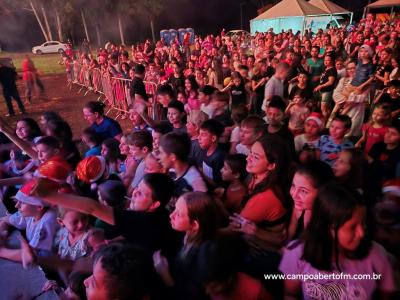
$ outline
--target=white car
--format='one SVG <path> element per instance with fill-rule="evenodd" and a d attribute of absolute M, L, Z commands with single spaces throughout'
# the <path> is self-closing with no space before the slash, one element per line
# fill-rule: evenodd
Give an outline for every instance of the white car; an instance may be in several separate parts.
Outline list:
<path fill-rule="evenodd" d="M 35 54 L 39 54 L 40 55 L 46 53 L 60 53 L 64 52 L 67 48 L 67 45 L 58 41 L 48 41 L 39 46 L 36 46 L 32 48 L 32 52 Z"/>

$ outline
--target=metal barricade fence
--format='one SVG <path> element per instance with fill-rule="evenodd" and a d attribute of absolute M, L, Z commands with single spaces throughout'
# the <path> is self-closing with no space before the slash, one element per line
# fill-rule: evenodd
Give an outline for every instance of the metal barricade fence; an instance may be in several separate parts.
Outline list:
<path fill-rule="evenodd" d="M 74 61 L 71 73 L 72 83 L 80 86 L 79 93 L 85 89 L 85 95 L 91 91 L 97 94 L 99 94 L 98 101 L 103 101 L 102 97 L 104 97 L 104 103 L 110 107 L 106 113 L 107 115 L 112 111 L 116 111 L 117 115 L 116 118 L 123 116 L 129 112 L 129 106 L 134 104 L 130 92 L 130 87 L 133 80 L 114 77 L 111 77 L 109 73 L 103 72 L 98 68 L 90 68 L 81 64 L 76 61 Z M 157 120 L 159 116 L 159 106 L 156 100 L 156 95 L 158 86 L 155 82 L 144 81 L 146 92 L 149 98 L 148 114 L 154 119 Z"/>

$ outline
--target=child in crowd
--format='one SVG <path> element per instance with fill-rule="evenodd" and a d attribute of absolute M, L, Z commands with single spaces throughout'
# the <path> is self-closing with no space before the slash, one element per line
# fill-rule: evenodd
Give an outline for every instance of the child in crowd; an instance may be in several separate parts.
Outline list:
<path fill-rule="evenodd" d="M 364 183 L 368 173 L 367 166 L 367 162 L 366 155 L 359 149 L 354 148 L 352 149 L 347 149 L 342 151 L 338 154 L 338 158 L 333 165 L 332 169 L 336 178 L 337 182 L 345 185 L 359 191 L 360 193 L 364 193 L 365 184 Z"/>
<path fill-rule="evenodd" d="M 218 121 L 214 119 L 211 119 L 204 122 L 201 126 L 198 141 L 199 139 L 199 144 L 204 153 L 202 164 L 202 171 L 204 175 L 209 181 L 209 183 L 213 185 L 217 185 L 222 182 L 221 171 L 223 164 L 225 153 L 220 147 L 218 143 L 219 139 L 222 134 L 224 130 L 223 125 Z"/>
<path fill-rule="evenodd" d="M 333 120 L 331 125 L 329 129 L 329 135 L 322 135 L 319 140 L 317 156 L 319 159 L 332 166 L 338 157 L 338 153 L 343 150 L 353 148 L 353 143 L 349 140 L 345 138 L 346 133 L 350 130 L 351 126 L 351 119 L 346 115 L 337 115 Z"/>
<path fill-rule="evenodd" d="M 240 127 L 240 137 L 239 135 L 240 143 L 236 147 L 234 153 L 242 154 L 247 155 L 250 153 L 250 150 L 255 141 L 261 137 L 265 130 L 266 125 L 264 121 L 261 117 L 254 115 L 250 115 L 241 122 Z"/>
<path fill-rule="evenodd" d="M 307 105 L 307 100 L 301 91 L 300 93 L 295 94 L 292 101 L 288 105 L 286 108 L 285 113 L 289 116 L 289 120 L 288 127 L 294 136 L 296 136 L 304 132 L 304 124 L 306 119 L 310 113 L 310 110 Z"/>
<path fill-rule="evenodd" d="M 265 86 L 264 99 L 262 106 L 262 110 L 266 112 L 272 97 L 277 96 L 281 97 L 282 99 L 284 96 L 284 82 L 286 79 L 288 75 L 290 68 L 290 67 L 286 62 L 282 62 L 277 65 L 275 73 L 269 80 L 266 84 Z"/>
<path fill-rule="evenodd" d="M 119 175 L 124 184 L 128 187 L 129 185 L 132 181 L 136 171 L 137 165 L 138 165 L 136 161 L 132 155 L 131 155 L 129 146 L 128 141 L 128 136 L 130 135 L 123 135 L 120 142 L 119 146 L 120 154 L 125 157 L 125 160 L 120 164 L 119 169 L 121 173 Z"/>
<path fill-rule="evenodd" d="M 105 160 L 107 164 L 108 170 L 110 174 L 119 174 L 120 172 L 121 156 L 119 145 L 119 143 L 116 139 L 112 138 L 107 138 L 109 139 L 104 140 L 101 146 L 101 154 Z"/>
<path fill-rule="evenodd" d="M 143 130 L 138 132 L 132 133 L 128 136 L 128 142 L 130 150 L 130 153 L 135 160 L 138 165 L 137 166 L 134 177 L 128 189 L 128 195 L 131 195 L 133 190 L 137 187 L 139 183 L 142 179 L 144 175 L 145 164 L 144 160 L 147 155 L 152 152 L 152 143 L 153 145 L 152 137 L 150 132 L 146 130 Z"/>
<path fill-rule="evenodd" d="M 200 128 L 203 122 L 208 121 L 208 115 L 203 112 L 198 110 L 194 110 L 189 113 L 187 119 L 187 125 L 186 123 L 187 133 L 191 140 L 191 149 L 189 157 L 189 162 L 195 166 L 200 167 L 202 162 L 203 152 L 198 142 L 198 137 Z"/>
<path fill-rule="evenodd" d="M 245 83 L 243 78 L 240 74 L 239 72 L 232 72 L 231 76 L 231 80 L 228 86 L 223 89 L 223 91 L 230 89 L 229 90 L 229 91 L 231 99 L 231 106 L 234 107 L 240 104 L 248 105 L 247 104 L 247 92 L 245 87 Z"/>
<path fill-rule="evenodd" d="M 59 257 L 72 260 L 75 260 L 86 255 L 91 251 L 88 242 L 89 216 L 73 210 L 58 207 L 58 222 L 61 227 L 56 234 L 54 242 L 54 246 L 57 250 Z"/>
<path fill-rule="evenodd" d="M 199 110 L 201 104 L 199 100 L 198 93 L 198 85 L 193 75 L 189 76 L 185 79 L 185 93 L 187 96 L 187 106 L 186 106 L 188 111 L 195 110 Z"/>
<path fill-rule="evenodd" d="M 356 72 L 354 77 L 343 93 L 344 95 L 349 96 L 351 92 L 355 92 L 357 94 L 361 94 L 367 89 L 374 79 L 374 67 L 371 60 L 373 53 L 372 49 L 367 45 L 362 45 L 359 49 L 359 60 L 356 67 Z"/>
<path fill-rule="evenodd" d="M 296 153 L 300 153 L 304 148 L 306 144 L 309 148 L 316 149 L 318 145 L 321 130 L 325 127 L 322 120 L 323 118 L 321 114 L 314 112 L 305 119 L 304 133 L 296 136 L 294 139 Z"/>
<path fill-rule="evenodd" d="M 216 90 L 216 88 L 214 87 L 209 85 L 205 85 L 205 86 L 200 88 L 199 91 L 199 101 L 201 104 L 200 109 L 210 117 L 208 118 L 212 118 L 214 114 L 214 107 L 210 105 L 213 93 L 214 94 Z"/>
<path fill-rule="evenodd" d="M 373 110 L 370 122 L 363 125 L 362 130 L 362 136 L 355 145 L 355 147 L 364 147 L 365 153 L 368 154 L 373 145 L 378 142 L 382 142 L 386 133 L 387 132 L 391 114 L 390 109 L 386 106 L 382 104 L 378 104 Z"/>
<path fill-rule="evenodd" d="M 247 194 L 247 187 L 244 182 L 247 176 L 246 165 L 246 156 L 242 154 L 230 154 L 225 157 L 223 168 L 221 170 L 221 174 L 223 182 L 229 185 L 227 187 L 223 192 L 223 202 L 225 207 L 229 213 L 238 213 L 241 209 L 242 203 L 244 199 Z"/>
<path fill-rule="evenodd" d="M 229 138 L 230 146 L 230 153 L 236 153 L 236 147 L 240 142 L 240 125 L 243 120 L 248 116 L 249 112 L 249 111 L 246 105 L 242 104 L 234 107 L 232 109 L 231 117 L 234 124 L 233 128 L 226 127 L 225 130 L 226 131 L 230 132 L 230 140 Z"/>
<path fill-rule="evenodd" d="M 152 153 L 148 154 L 145 159 L 145 172 L 146 174 L 157 173 L 166 173 L 166 171 L 163 167 L 157 156 L 156 158 L 152 151 Z"/>
<path fill-rule="evenodd" d="M 132 124 L 132 131 L 134 132 L 139 131 L 145 129 L 150 130 L 150 128 L 149 126 L 144 120 L 141 116 L 135 109 L 131 108 L 130 110 L 129 108 L 129 119 L 131 120 Z"/>
<path fill-rule="evenodd" d="M 14 198 L 17 200 L 16 207 L 19 211 L 9 216 L 3 217 L 0 222 L 0 232 L 5 232 L 11 225 L 19 230 L 26 230 L 26 236 L 30 246 L 38 256 L 45 256 L 50 254 L 52 250 L 54 236 L 56 229 L 56 220 L 57 216 L 56 211 L 50 208 L 49 205 L 40 198 L 32 196 L 30 195 L 36 183 L 35 180 L 30 180 L 22 186 Z M 0 247 L 0 257 L 19 262 L 22 262 L 21 249 L 11 249 L 3 247 Z"/>
<path fill-rule="evenodd" d="M 101 139 L 100 137 L 95 130 L 90 127 L 87 128 L 82 131 L 82 142 L 90 149 L 85 152 L 85 153 L 83 157 L 85 158 L 89 156 L 92 156 L 101 155 L 101 148 L 100 143 L 101 145 Z"/>
<path fill-rule="evenodd" d="M 165 121 L 163 121 L 161 122 L 156 124 L 151 128 L 153 129 L 151 135 L 152 135 L 153 143 L 153 152 L 155 155 L 157 157 L 159 153 L 159 143 L 162 136 L 172 131 L 173 129 L 170 123 Z"/>
<path fill-rule="evenodd" d="M 178 198 L 174 211 L 170 215 L 171 225 L 174 230 L 185 234 L 182 247 L 176 259 L 174 278 L 171 274 L 167 258 L 162 255 L 161 251 L 157 251 L 153 256 L 154 266 L 157 272 L 168 287 L 172 287 L 176 295 L 173 299 L 206 299 L 206 293 L 201 281 L 197 276 L 190 276 L 197 270 L 198 266 L 196 262 L 196 258 L 199 253 L 201 247 L 206 241 L 211 241 L 216 237 L 217 229 L 221 226 L 222 218 L 222 214 L 217 202 L 205 193 L 197 192 L 190 192 L 185 194 Z"/>
<path fill-rule="evenodd" d="M 373 298 L 373 294 L 390 297 L 396 291 L 394 273 L 388 255 L 382 246 L 371 241 L 366 233 L 365 225 L 367 208 L 361 196 L 356 192 L 347 189 L 335 183 L 330 183 L 321 188 L 313 206 L 311 218 L 302 238 L 290 244 L 284 254 L 279 268 L 283 274 L 300 274 L 309 275 L 324 272 L 330 272 L 352 274 L 371 274 L 376 273 L 381 274 L 380 280 L 357 280 L 337 279 L 328 281 L 317 279 L 307 281 L 295 280 L 284 280 L 285 297 L 302 297 L 306 299 L 319 298 L 339 299 L 345 297 L 361 299 Z"/>
<path fill-rule="evenodd" d="M 284 124 L 286 105 L 282 98 L 278 96 L 273 96 L 270 101 L 266 110 L 267 131 L 268 135 L 276 135 L 283 139 L 287 145 L 288 149 L 293 156 L 293 158 L 295 154 L 294 141 L 293 135 L 286 125 Z"/>
<path fill-rule="evenodd" d="M 185 113 L 184 105 L 180 102 L 176 100 L 172 101 L 168 104 L 168 120 L 171 124 L 174 132 L 186 132 L 186 128 L 184 118 L 186 114 Z"/>
<path fill-rule="evenodd" d="M 175 172 L 175 190 L 174 195 L 178 197 L 189 191 L 199 191 L 206 192 L 207 188 L 199 171 L 194 166 L 190 166 L 188 159 L 188 156 L 190 152 L 191 142 L 187 135 L 172 132 L 162 136 L 160 143 L 160 152 L 159 159 L 162 165 L 165 170 L 173 169 Z"/>

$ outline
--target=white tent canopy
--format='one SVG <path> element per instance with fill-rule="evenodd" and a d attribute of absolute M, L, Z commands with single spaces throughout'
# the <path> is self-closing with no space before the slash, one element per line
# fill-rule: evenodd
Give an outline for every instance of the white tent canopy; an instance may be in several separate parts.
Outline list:
<path fill-rule="evenodd" d="M 367 6 L 369 8 L 378 8 L 389 7 L 400 6 L 400 1 L 398 0 L 379 0 L 379 1 L 372 3 Z"/>
<path fill-rule="evenodd" d="M 341 15 L 345 14 L 350 16 L 350 25 L 353 17 L 353 13 L 342 7 L 328 0 L 310 0 L 309 3 L 319 8 L 332 15 Z"/>
<path fill-rule="evenodd" d="M 331 14 L 348 14 L 351 12 L 344 8 L 328 0 L 310 0 L 308 3 L 313 5 Z"/>
<path fill-rule="evenodd" d="M 304 32 L 305 29 L 310 29 L 313 31 L 323 28 L 332 21 L 336 19 L 333 15 L 342 13 L 332 13 L 327 10 L 322 9 L 304 0 L 283 0 L 260 15 L 250 21 L 251 34 L 255 34 L 255 32 L 264 32 L 271 28 L 273 28 L 275 32 L 285 31 L 291 29 L 295 32 L 298 31 Z M 341 8 L 332 3 L 328 3 L 329 7 L 337 9 Z M 328 1 L 322 0 L 323 3 Z"/>

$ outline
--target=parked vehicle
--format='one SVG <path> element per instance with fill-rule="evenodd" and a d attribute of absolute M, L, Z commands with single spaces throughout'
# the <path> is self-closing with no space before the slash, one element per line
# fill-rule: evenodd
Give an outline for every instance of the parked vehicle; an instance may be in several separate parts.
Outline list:
<path fill-rule="evenodd" d="M 62 43 L 58 41 L 48 41 L 39 46 L 36 46 L 32 48 L 32 52 L 39 55 L 47 53 L 63 53 L 67 48 L 67 44 Z"/>

